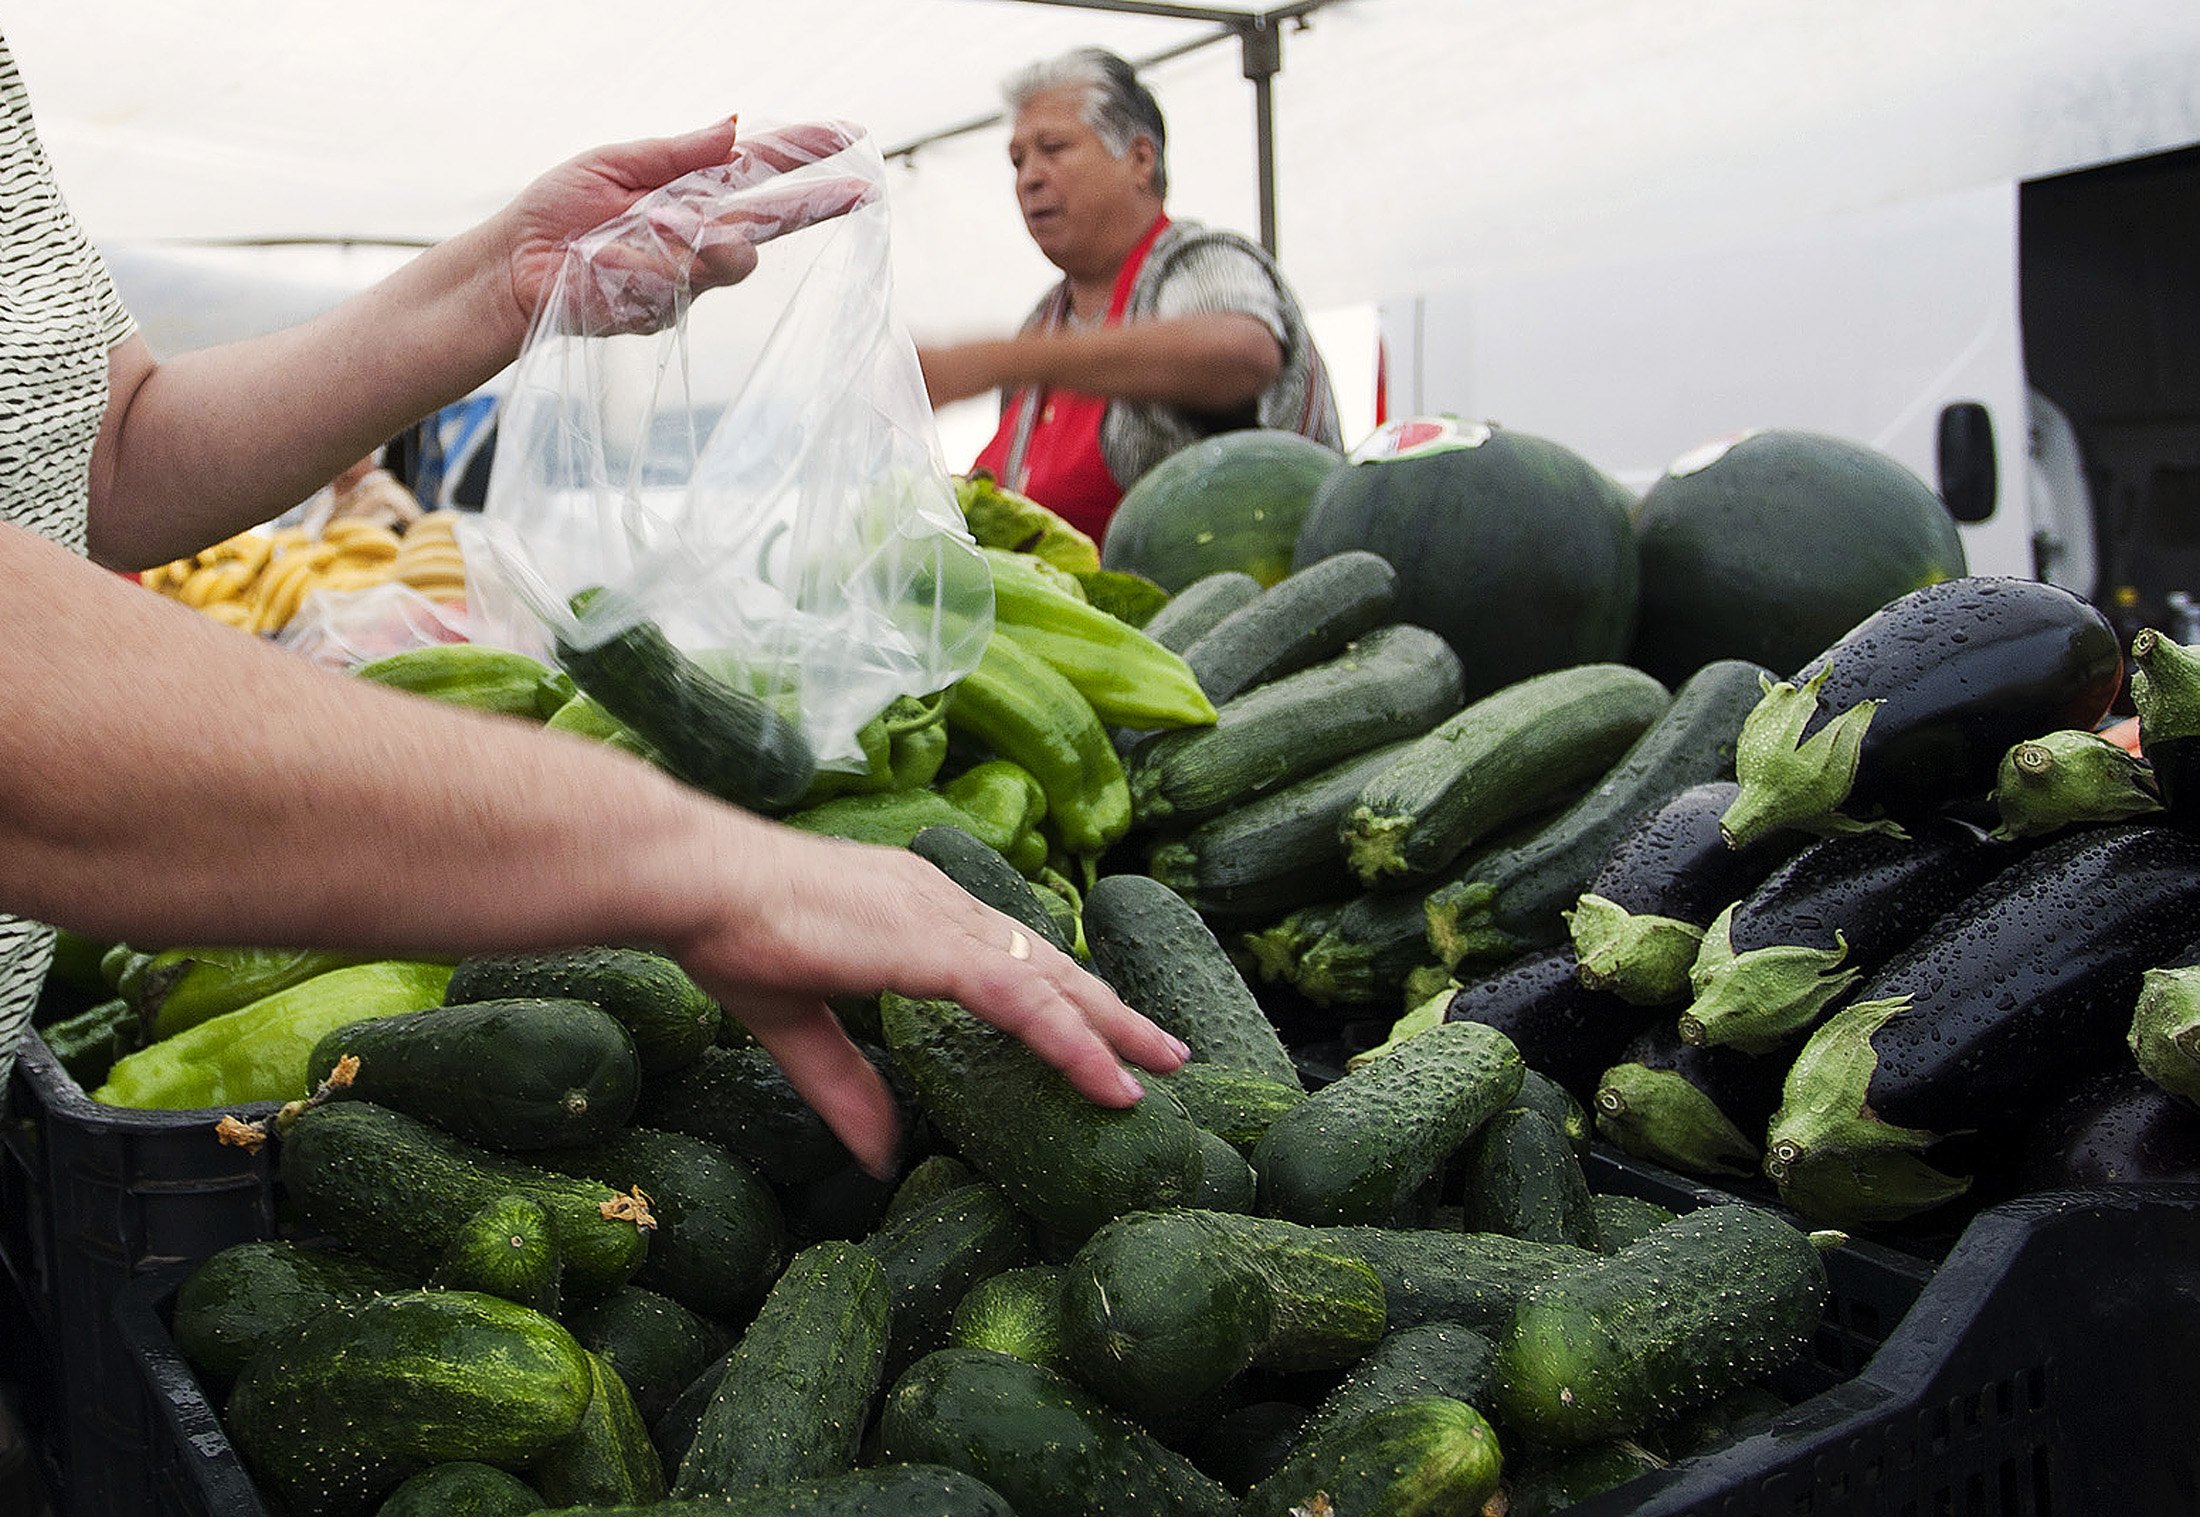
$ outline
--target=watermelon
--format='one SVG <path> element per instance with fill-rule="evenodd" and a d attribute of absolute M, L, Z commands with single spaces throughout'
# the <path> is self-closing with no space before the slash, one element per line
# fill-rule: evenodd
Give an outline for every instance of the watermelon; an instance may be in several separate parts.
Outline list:
<path fill-rule="evenodd" d="M 1244 429 L 1202 439 L 1169 455 L 1132 485 L 1108 522 L 1102 545 L 1102 566 L 1143 575 L 1172 593 L 1210 573 L 1232 569 L 1249 574 L 1265 588 L 1289 573 L 1294 545 L 1317 487 L 1345 461 L 1339 451 L 1293 432 Z"/>
<path fill-rule="evenodd" d="M 1621 659 L 1632 640 L 1639 577 L 1627 489 L 1556 441 L 1489 424 L 1440 415 L 1388 422 L 1323 483 L 1299 536 L 1294 560 L 1301 566 L 1349 548 L 1369 549 L 1387 559 L 1399 573 L 1397 617 L 1445 636 L 1464 664 L 1468 700 L 1553 668 Z"/>
<path fill-rule="evenodd" d="M 1913 590 L 1967 573 L 1958 526 L 1935 493 L 1903 463 L 1861 443 L 1802 430 L 1757 430 L 1717 441 L 1687 453 L 1651 486 L 1638 507 L 1635 524 L 1642 565 L 1641 613 L 1632 662 L 1672 684 L 1713 660 L 1741 657 L 1781 671 L 1798 668 L 1881 607 Z"/>

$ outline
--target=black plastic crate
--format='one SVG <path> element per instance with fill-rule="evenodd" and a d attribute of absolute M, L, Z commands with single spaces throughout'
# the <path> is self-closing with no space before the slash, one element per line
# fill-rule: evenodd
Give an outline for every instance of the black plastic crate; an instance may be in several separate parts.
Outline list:
<path fill-rule="evenodd" d="M 255 1154 L 217 1142 L 213 1127 L 222 1111 L 137 1111 L 95 1104 L 34 1034 L 22 1040 L 10 1080 L 4 1141 L 0 1141 L 0 1269 L 8 1300 L 0 1317 L 0 1377 L 16 1383 L 42 1473 L 62 1517 L 132 1517 L 157 1511 L 145 1470 L 161 1437 L 133 1355 L 114 1330 L 112 1308 L 122 1287 L 149 1271 L 195 1262 L 233 1243 L 275 1235 L 276 1191 L 272 1153 Z M 274 1102 L 234 1108 L 248 1120 L 270 1114 Z"/>

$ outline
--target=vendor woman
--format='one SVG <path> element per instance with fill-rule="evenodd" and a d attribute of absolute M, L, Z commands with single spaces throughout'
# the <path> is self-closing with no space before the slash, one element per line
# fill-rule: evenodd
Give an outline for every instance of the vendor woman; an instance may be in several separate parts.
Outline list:
<path fill-rule="evenodd" d="M 1010 488 L 1031 496 L 1099 539 L 1124 490 L 1164 457 L 1203 436 L 1250 427 L 1288 430 L 1337 446 L 1340 426 L 1329 381 L 1298 304 L 1267 252 L 1241 236 L 1166 215 L 1165 125 L 1155 99 L 1121 57 L 1089 47 L 1028 68 L 1006 85 L 1016 195 L 1026 229 L 1037 247 L 1063 274 L 1014 337 L 921 349 L 925 378 L 935 407 L 995 390 L 1004 392 L 1000 428 L 974 462 Z"/>

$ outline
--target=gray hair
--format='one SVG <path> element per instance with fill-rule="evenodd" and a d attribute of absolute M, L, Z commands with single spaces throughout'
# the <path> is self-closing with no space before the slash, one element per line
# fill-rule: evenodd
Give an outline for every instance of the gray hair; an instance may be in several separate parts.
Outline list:
<path fill-rule="evenodd" d="M 1141 136 L 1152 142 L 1155 156 L 1151 187 L 1156 196 L 1165 196 L 1167 184 L 1165 156 L 1166 128 L 1160 108 L 1151 92 L 1140 82 L 1132 65 L 1111 51 L 1085 46 L 1026 67 L 1006 81 L 1003 92 L 1011 114 L 1020 111 L 1034 96 L 1063 88 L 1081 88 L 1084 92 L 1081 117 L 1115 158 L 1121 159 Z"/>

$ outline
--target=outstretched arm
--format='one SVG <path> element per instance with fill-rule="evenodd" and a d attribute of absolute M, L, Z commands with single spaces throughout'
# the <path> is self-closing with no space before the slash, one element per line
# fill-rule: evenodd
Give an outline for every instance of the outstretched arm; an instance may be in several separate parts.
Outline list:
<path fill-rule="evenodd" d="M 920 348 L 919 356 L 931 401 L 935 408 L 995 390 L 1041 385 L 1112 398 L 1161 404 L 1201 413 L 1227 414 L 1252 404 L 1280 375 L 1284 355 L 1273 333 L 1255 316 L 1232 312 L 1204 312 L 1103 327 L 1024 332 L 1008 338 Z"/>
<path fill-rule="evenodd" d="M 1136 1098 L 1117 1056 L 1151 1069 L 1175 1068 L 1182 1049 L 1071 961 L 980 904 L 915 855 L 811 837 L 723 805 L 601 745 L 351 681 L 132 588 L 28 532 L 0 525 L 0 681 L 12 713 L 0 732 L 0 908 L 104 938 L 454 952 L 617 941 L 661 942 L 755 1034 L 860 1159 L 883 1170 L 897 1139 L 891 1099 L 825 1007 L 826 996 L 883 990 L 954 999 L 1022 1038 L 1094 1101 L 1117 1106 Z"/>

